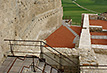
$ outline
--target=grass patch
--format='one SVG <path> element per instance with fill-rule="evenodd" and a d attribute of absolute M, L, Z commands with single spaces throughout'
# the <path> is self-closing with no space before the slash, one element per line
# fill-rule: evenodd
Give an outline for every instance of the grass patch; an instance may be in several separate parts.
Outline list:
<path fill-rule="evenodd" d="M 101 13 L 106 12 L 107 12 L 107 0 L 77 0 L 76 2 L 82 6 L 94 11 Z"/>
<path fill-rule="evenodd" d="M 81 14 L 84 13 L 93 13 L 88 11 L 87 11 L 83 9 L 82 9 L 73 3 L 72 4 L 72 0 L 62 0 L 62 4 L 64 13 L 62 14 L 64 14 L 63 18 L 65 18 L 66 16 L 70 17 L 69 16 L 72 18 L 73 22 L 73 23 L 77 23 L 81 24 Z M 105 0 L 76 0 L 76 2 L 82 6 L 94 11 L 102 13 L 105 12 L 107 12 L 107 1 Z"/>

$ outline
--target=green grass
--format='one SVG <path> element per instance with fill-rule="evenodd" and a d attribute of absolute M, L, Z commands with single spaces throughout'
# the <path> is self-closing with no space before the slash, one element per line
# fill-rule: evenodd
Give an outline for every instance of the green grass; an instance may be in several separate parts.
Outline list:
<path fill-rule="evenodd" d="M 88 11 L 87 11 L 83 9 L 82 9 L 73 3 L 72 4 L 72 0 L 62 0 L 63 9 L 64 13 L 64 17 L 62 18 L 65 18 L 67 16 L 71 16 L 71 17 L 74 23 L 75 22 L 80 24 L 81 22 L 81 14 L 84 13 L 93 13 Z M 107 12 L 107 2 L 106 4 L 107 1 L 105 0 L 77 0 L 76 2 L 82 6 L 83 6 L 87 8 L 101 13 L 106 12 Z M 104 1 L 102 2 L 99 1 Z"/>
<path fill-rule="evenodd" d="M 87 8 L 91 10 L 93 10 L 100 13 L 107 12 L 107 0 L 77 0 L 76 2 L 82 6 Z"/>

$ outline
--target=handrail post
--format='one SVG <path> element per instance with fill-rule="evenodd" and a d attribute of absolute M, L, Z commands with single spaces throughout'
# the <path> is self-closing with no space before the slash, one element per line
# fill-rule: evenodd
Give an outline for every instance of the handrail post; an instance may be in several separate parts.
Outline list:
<path fill-rule="evenodd" d="M 34 57 L 33 55 L 33 72 L 36 72 L 35 68 Z"/>
<path fill-rule="evenodd" d="M 62 63 L 61 58 L 62 58 L 60 53 L 59 61 L 60 65 L 59 66 L 59 70 L 62 71 Z M 58 73 L 60 73 L 59 71 Z"/>
<path fill-rule="evenodd" d="M 43 59 L 43 52 L 42 41 L 40 41 L 40 52 L 41 50 L 40 54 L 40 58 Z"/>
<path fill-rule="evenodd" d="M 10 50 L 14 57 L 13 48 L 13 44 L 12 46 L 11 41 L 9 41 L 10 45 Z"/>
<path fill-rule="evenodd" d="M 60 64 L 60 69 L 62 69 L 61 62 L 61 53 L 60 55 L 60 60 L 59 58 L 60 62 L 59 60 Z"/>

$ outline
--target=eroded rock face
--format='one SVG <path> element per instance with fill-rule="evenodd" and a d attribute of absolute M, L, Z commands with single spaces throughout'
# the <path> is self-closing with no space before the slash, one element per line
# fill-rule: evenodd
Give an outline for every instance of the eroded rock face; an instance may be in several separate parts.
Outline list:
<path fill-rule="evenodd" d="M 1 25 L 0 30 L 0 46 L 2 46 L 2 49 L 3 53 L 9 50 L 9 48 L 6 42 L 4 42 L 4 39 L 8 38 L 11 39 L 30 39 L 39 40 L 44 39 L 56 29 L 61 25 L 61 21 L 62 19 L 63 13 L 61 5 L 61 0 L 1 0 L 0 3 L 0 27 Z"/>

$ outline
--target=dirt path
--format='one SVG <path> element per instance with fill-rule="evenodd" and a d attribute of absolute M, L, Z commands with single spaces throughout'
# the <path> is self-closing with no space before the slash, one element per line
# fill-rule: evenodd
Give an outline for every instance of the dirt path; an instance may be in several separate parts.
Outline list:
<path fill-rule="evenodd" d="M 80 5 L 74 1 L 71 1 L 79 7 L 90 12 L 97 13 L 95 14 L 99 14 L 101 13 L 91 10 L 86 8 Z"/>

